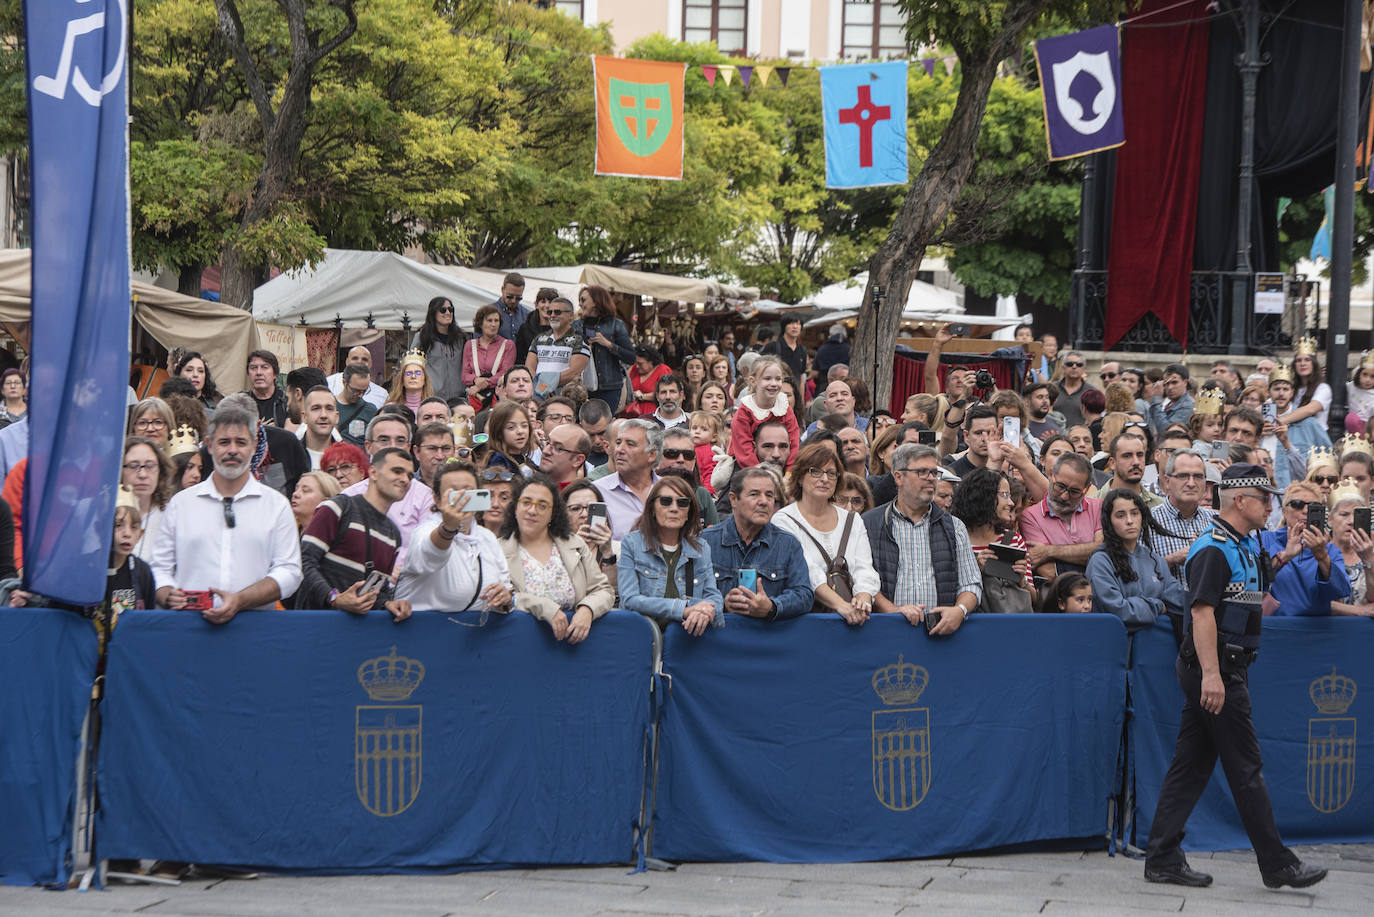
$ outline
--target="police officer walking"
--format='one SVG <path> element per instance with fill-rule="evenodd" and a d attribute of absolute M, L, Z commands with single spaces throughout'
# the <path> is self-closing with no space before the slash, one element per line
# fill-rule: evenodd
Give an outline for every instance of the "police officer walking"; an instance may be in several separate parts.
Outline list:
<path fill-rule="evenodd" d="M 1219 756 L 1235 803 L 1256 855 L 1264 884 L 1269 888 L 1310 886 L 1324 879 L 1327 871 L 1303 863 L 1280 839 L 1263 775 L 1260 750 L 1252 722 L 1246 669 L 1256 656 L 1261 634 L 1261 601 L 1272 574 L 1252 531 L 1262 527 L 1270 512 L 1271 495 L 1279 493 L 1260 466 L 1239 462 L 1224 469 L 1220 486 L 1222 509 L 1211 530 L 1191 545 L 1186 568 L 1191 616 L 1185 616 L 1185 634 L 1175 669 L 1185 697 L 1175 754 L 1161 789 L 1147 846 L 1144 874 L 1147 881 L 1201 887 L 1210 885 L 1213 877 L 1190 868 L 1180 846 L 1188 816 L 1203 793 Z"/>

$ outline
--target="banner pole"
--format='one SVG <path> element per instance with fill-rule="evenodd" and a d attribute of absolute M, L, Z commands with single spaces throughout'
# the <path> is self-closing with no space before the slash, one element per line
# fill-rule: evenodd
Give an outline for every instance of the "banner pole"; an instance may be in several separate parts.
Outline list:
<path fill-rule="evenodd" d="M 1359 89 L 1362 30 L 1362 0 L 1346 0 L 1341 63 L 1332 224 L 1331 292 L 1329 301 L 1327 350 L 1328 356 L 1327 375 L 1332 394 L 1328 420 L 1329 429 L 1338 436 L 1344 436 L 1347 399 L 1346 388 L 1353 246 L 1353 223 L 1355 164 L 1360 95 Z"/>

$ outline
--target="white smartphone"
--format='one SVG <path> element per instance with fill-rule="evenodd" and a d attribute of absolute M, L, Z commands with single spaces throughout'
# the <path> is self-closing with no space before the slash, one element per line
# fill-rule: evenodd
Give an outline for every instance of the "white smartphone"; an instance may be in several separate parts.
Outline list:
<path fill-rule="evenodd" d="M 479 512 L 491 509 L 491 494 L 489 489 L 479 489 L 470 491 L 451 491 L 449 497 L 450 506 L 456 505 L 464 494 L 468 495 L 467 503 L 462 508 L 464 512 Z"/>
<path fill-rule="evenodd" d="M 1020 445 L 1021 441 L 1021 427 L 1020 418 L 1015 416 L 1003 417 L 1002 428 L 1002 438 L 1004 442 L 1014 445 Z"/>

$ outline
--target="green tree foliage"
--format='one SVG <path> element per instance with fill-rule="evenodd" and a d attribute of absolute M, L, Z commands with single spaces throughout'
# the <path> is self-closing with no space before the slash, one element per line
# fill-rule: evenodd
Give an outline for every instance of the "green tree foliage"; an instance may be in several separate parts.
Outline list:
<path fill-rule="evenodd" d="M 1281 269 L 1286 272 L 1294 268 L 1300 260 L 1308 258 L 1313 240 L 1325 215 L 1323 195 L 1320 193 L 1292 200 L 1282 212 L 1279 222 L 1280 255 Z M 1355 193 L 1352 281 L 1355 285 L 1363 284 L 1368 278 L 1369 257 L 1374 250 L 1374 200 L 1362 188 Z M 1321 277 L 1330 279 L 1330 262 L 1320 261 Z"/>

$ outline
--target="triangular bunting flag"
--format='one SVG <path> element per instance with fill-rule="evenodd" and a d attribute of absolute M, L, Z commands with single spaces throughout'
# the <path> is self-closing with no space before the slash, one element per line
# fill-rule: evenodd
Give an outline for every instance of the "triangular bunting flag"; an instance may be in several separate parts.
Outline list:
<path fill-rule="evenodd" d="M 702 65 L 701 69 L 710 86 L 714 87 L 714 83 L 717 75 L 717 67 L 713 65 Z"/>
<path fill-rule="evenodd" d="M 775 70 L 783 86 L 786 88 L 790 72 L 791 67 L 777 67 Z"/>
<path fill-rule="evenodd" d="M 933 76 L 936 59 L 934 58 L 924 58 L 920 61 L 928 77 L 929 76 Z"/>
<path fill-rule="evenodd" d="M 755 68 L 752 66 L 739 66 L 738 71 L 743 83 L 744 88 L 749 88 L 752 74 Z"/>
<path fill-rule="evenodd" d="M 947 55 L 942 60 L 948 75 L 952 75 L 958 60 L 957 55 Z"/>
<path fill-rule="evenodd" d="M 757 65 L 756 69 L 760 82 L 761 87 L 765 87 L 769 78 L 772 74 L 774 69 L 772 66 L 764 65 Z"/>
<path fill-rule="evenodd" d="M 736 68 L 732 65 L 721 65 L 719 69 L 720 74 L 726 86 L 730 86 L 735 75 Z"/>

